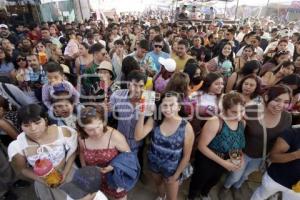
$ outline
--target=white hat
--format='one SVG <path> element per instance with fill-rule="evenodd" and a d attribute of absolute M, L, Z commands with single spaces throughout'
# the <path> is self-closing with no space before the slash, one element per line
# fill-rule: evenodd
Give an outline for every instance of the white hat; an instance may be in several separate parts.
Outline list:
<path fill-rule="evenodd" d="M 281 30 L 279 34 L 281 37 L 289 37 L 290 35 L 289 36 L 289 31 L 286 29 L 282 30 Z"/>
<path fill-rule="evenodd" d="M 176 63 L 174 59 L 170 58 L 166 58 L 166 59 L 162 57 L 159 57 L 158 62 L 165 67 L 165 69 L 169 72 L 174 72 L 176 68 Z"/>
<path fill-rule="evenodd" d="M 8 29 L 8 26 L 5 24 L 0 24 L 0 28 L 3 28 Z"/>

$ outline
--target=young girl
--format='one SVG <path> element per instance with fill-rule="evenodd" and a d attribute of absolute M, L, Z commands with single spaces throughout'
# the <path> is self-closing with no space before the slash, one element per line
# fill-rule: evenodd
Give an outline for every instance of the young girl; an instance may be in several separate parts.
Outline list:
<path fill-rule="evenodd" d="M 49 125 L 47 115 L 43 110 L 42 107 L 36 104 L 30 104 L 18 110 L 18 115 L 23 132 L 18 136 L 16 140 L 11 143 L 8 148 L 9 161 L 13 163 L 17 170 L 19 172 L 25 177 L 34 181 L 35 191 L 38 198 L 41 199 L 58 200 L 56 199 L 67 200 L 67 195 L 56 187 L 52 188 L 47 184 L 43 178 L 36 175 L 33 171 L 33 167 L 35 166 L 35 162 L 39 159 L 46 159 L 50 160 L 56 170 L 60 172 L 63 178 L 60 184 L 71 181 L 73 174 L 73 164 L 75 159 L 77 146 L 77 134 L 74 129 L 64 126 Z"/>
<path fill-rule="evenodd" d="M 242 53 L 242 55 L 238 57 L 236 57 L 235 62 L 235 71 L 237 71 L 243 68 L 246 62 L 251 61 L 249 60 L 254 60 L 256 59 L 255 56 L 256 55 L 254 47 L 251 45 L 246 45 L 243 50 Z"/>
<path fill-rule="evenodd" d="M 244 106 L 245 104 L 241 95 L 235 92 L 232 92 L 225 95 L 222 102 L 222 111 L 219 117 L 215 117 L 205 123 L 201 133 L 195 157 L 194 170 L 191 181 L 189 191 L 188 199 L 195 199 L 198 193 L 201 193 L 203 199 L 208 198 L 208 195 L 212 187 L 217 184 L 223 174 L 227 171 L 237 171 L 243 164 L 242 162 L 236 163 L 231 159 L 231 152 L 235 151 L 240 152 L 245 146 L 245 139 L 244 135 L 245 121 L 242 120 L 244 113 Z M 240 159 L 243 155 L 239 155 Z"/>
<path fill-rule="evenodd" d="M 45 66 L 47 72 L 48 82 L 47 84 L 43 85 L 42 92 L 42 96 L 43 102 L 48 109 L 51 109 L 51 98 L 56 98 L 55 93 L 59 91 L 65 91 L 68 93 L 67 97 L 73 97 L 74 99 L 74 103 L 77 104 L 79 103 L 79 93 L 69 81 L 64 80 L 64 74 L 63 69 L 58 63 L 54 62 L 48 62 Z"/>
<path fill-rule="evenodd" d="M 105 118 L 105 112 L 103 107 L 96 108 L 89 106 L 81 110 L 79 118 L 77 125 L 81 135 L 81 138 L 79 139 L 80 157 L 80 161 L 82 166 L 96 166 L 100 167 L 101 179 L 101 183 L 100 190 L 108 196 L 116 200 L 127 200 L 127 193 L 124 189 L 119 191 L 117 188 L 112 188 L 108 185 L 107 178 L 107 173 L 115 169 L 109 163 L 121 152 L 130 152 L 130 148 L 126 141 L 125 137 L 118 131 L 106 125 Z"/>
<path fill-rule="evenodd" d="M 207 68 L 209 72 L 217 72 L 221 73 L 224 77 L 226 79 L 235 71 L 235 67 L 234 63 L 233 52 L 231 43 L 226 43 L 219 49 L 221 49 L 217 57 L 214 58 L 210 60 L 207 64 Z"/>
<path fill-rule="evenodd" d="M 79 57 L 76 58 L 75 63 L 76 71 L 77 75 L 82 75 L 84 71 L 85 67 L 86 69 L 88 65 L 89 64 L 93 61 L 93 57 L 90 53 L 89 55 L 89 45 L 86 43 L 80 43 L 79 48 Z"/>
<path fill-rule="evenodd" d="M 181 98 L 178 93 L 170 91 L 164 94 L 161 100 L 160 110 L 161 110 L 163 117 L 157 124 L 152 117 L 145 122 L 143 110 L 140 113 L 139 118 L 135 128 L 135 139 L 139 141 L 143 139 L 154 129 L 154 130 L 151 136 L 151 141 L 149 150 L 147 154 L 148 156 L 148 160 L 149 168 L 158 190 L 160 200 L 166 199 L 169 200 L 177 200 L 177 196 L 179 187 L 179 180 L 182 172 L 189 162 L 194 140 L 194 135 L 192 127 L 189 123 L 179 116 L 179 112 L 181 109 Z"/>
<path fill-rule="evenodd" d="M 259 61 L 255 60 L 251 60 L 251 61 L 246 62 L 243 68 L 238 71 L 233 73 L 229 78 L 226 85 L 226 93 L 231 91 L 232 90 L 236 90 L 236 88 L 240 81 L 246 76 L 252 74 L 258 74 L 261 67 L 261 63 Z"/>

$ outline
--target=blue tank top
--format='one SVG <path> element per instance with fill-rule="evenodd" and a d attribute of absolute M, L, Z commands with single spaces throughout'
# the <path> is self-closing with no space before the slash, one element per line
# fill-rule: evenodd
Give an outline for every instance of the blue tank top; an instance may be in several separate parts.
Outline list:
<path fill-rule="evenodd" d="M 175 173 L 180 162 L 182 158 L 184 142 L 185 134 L 185 129 L 187 122 L 183 119 L 175 133 L 169 136 L 162 135 L 161 131 L 160 126 L 155 127 L 154 132 L 152 135 L 150 147 L 148 151 L 148 157 L 149 167 L 154 171 L 162 174 L 166 177 L 171 176 Z"/>
<path fill-rule="evenodd" d="M 223 121 L 222 129 L 221 130 L 213 139 L 208 146 L 211 149 L 217 152 L 226 154 L 230 152 L 231 150 L 240 149 L 240 150 L 245 148 L 245 141 L 244 130 L 245 128 L 243 122 L 240 121 L 236 130 L 233 130 Z"/>

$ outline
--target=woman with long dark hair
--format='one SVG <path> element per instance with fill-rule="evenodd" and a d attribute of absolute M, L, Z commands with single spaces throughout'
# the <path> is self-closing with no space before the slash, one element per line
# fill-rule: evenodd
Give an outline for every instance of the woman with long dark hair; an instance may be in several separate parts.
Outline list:
<path fill-rule="evenodd" d="M 223 46 L 221 46 L 218 56 L 210 60 L 206 65 L 209 72 L 217 72 L 221 73 L 224 77 L 226 79 L 235 71 L 235 67 L 233 55 L 233 51 L 231 43 L 227 42 L 228 43 L 224 43 Z"/>
<path fill-rule="evenodd" d="M 0 47 L 0 78 L 5 82 L 11 82 L 12 79 L 14 81 L 16 78 L 16 73 L 14 64 L 11 61 L 11 57 L 6 53 L 2 47 Z"/>
<path fill-rule="evenodd" d="M 239 84 L 240 80 L 241 80 L 246 76 L 252 74 L 258 74 L 261 67 L 261 63 L 260 62 L 256 60 L 252 60 L 245 63 L 244 67 L 242 68 L 238 71 L 233 73 L 229 78 L 226 85 L 226 90 L 224 91 L 228 92 L 232 90 L 235 90 L 237 85 Z"/>

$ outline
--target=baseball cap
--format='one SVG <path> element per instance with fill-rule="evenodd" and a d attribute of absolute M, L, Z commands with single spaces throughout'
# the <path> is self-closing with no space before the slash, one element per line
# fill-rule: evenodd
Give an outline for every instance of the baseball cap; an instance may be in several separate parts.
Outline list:
<path fill-rule="evenodd" d="M 63 69 L 63 73 L 66 74 L 70 74 L 70 70 L 68 66 L 64 64 L 60 64 L 60 65 Z"/>
<path fill-rule="evenodd" d="M 5 24 L 0 24 L 0 28 L 3 28 L 8 29 L 8 26 Z"/>
<path fill-rule="evenodd" d="M 113 71 L 113 67 L 111 62 L 104 60 L 104 62 L 103 60 L 97 68 L 97 70 L 104 69 L 102 70 L 106 70 L 110 72 L 112 76 L 112 80 L 116 79 L 115 78 L 115 75 Z"/>
<path fill-rule="evenodd" d="M 162 57 L 159 57 L 158 62 L 165 67 L 165 69 L 169 72 L 174 72 L 176 68 L 176 63 L 174 59 L 170 58 L 166 58 L 166 59 Z"/>
<path fill-rule="evenodd" d="M 289 37 L 289 31 L 286 29 L 282 30 L 281 30 L 279 34 L 281 37 Z"/>
<path fill-rule="evenodd" d="M 100 172 L 98 168 L 94 166 L 89 166 L 78 169 L 77 172 L 76 170 L 71 182 L 66 183 L 60 186 L 59 189 L 60 189 L 67 193 L 71 198 L 75 199 L 79 199 L 84 197 L 89 194 L 97 192 L 99 190 L 101 182 L 101 177 Z"/>

